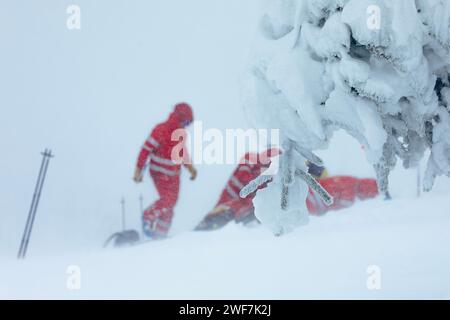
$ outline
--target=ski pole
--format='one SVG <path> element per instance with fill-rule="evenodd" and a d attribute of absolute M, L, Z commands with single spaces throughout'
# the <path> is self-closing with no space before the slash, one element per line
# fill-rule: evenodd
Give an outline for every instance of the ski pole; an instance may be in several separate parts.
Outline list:
<path fill-rule="evenodd" d="M 50 159 L 53 157 L 51 150 L 46 149 L 43 154 L 43 159 L 35 191 L 27 220 L 26 226 L 24 232 L 21 243 L 21 246 L 19 250 L 18 257 L 20 259 L 24 259 L 26 256 L 28 246 L 38 207 L 41 195 L 47 172 Z"/>
<path fill-rule="evenodd" d="M 26 237 L 25 242 L 24 250 L 23 254 L 23 258 L 25 258 L 31 234 L 35 219 L 38 205 L 40 201 L 41 194 L 43 186 L 46 176 L 50 159 L 52 156 L 50 151 L 43 155 L 46 157 L 46 161 L 44 167 L 43 175 L 37 196 L 34 211 L 32 215 L 29 230 Z"/>
<path fill-rule="evenodd" d="M 45 164 L 45 157 L 43 157 L 40 168 L 34 192 L 32 199 L 31 205 L 29 210 L 25 227 L 21 241 L 21 242 L 18 254 L 18 256 L 19 260 L 22 256 L 23 251 L 25 243 L 25 239 L 29 229 L 32 213 L 34 210 L 36 199 L 37 194 L 40 183 L 40 182 L 42 178 L 43 169 Z"/>
<path fill-rule="evenodd" d="M 38 204 L 38 200 L 40 195 L 40 190 L 42 185 L 42 181 L 45 174 L 45 169 L 47 161 L 47 155 L 48 151 L 47 148 L 43 154 L 43 158 L 40 171 L 35 189 L 33 196 L 32 202 L 28 216 L 27 220 L 18 255 L 18 258 L 24 258 L 27 250 L 29 240 L 29 236 L 31 232 L 32 227 L 36 210 Z"/>
<path fill-rule="evenodd" d="M 49 162 L 52 157 L 51 150 L 47 150 L 43 153 L 45 160 L 45 162 L 43 172 L 42 179 L 39 186 L 35 205 L 34 210 L 32 213 L 29 229 L 25 239 L 24 249 L 23 254 L 23 258 L 25 258 L 27 251 L 29 242 L 35 219 L 38 206 L 40 201 L 41 193 L 43 188 L 44 182 L 46 178 Z"/>

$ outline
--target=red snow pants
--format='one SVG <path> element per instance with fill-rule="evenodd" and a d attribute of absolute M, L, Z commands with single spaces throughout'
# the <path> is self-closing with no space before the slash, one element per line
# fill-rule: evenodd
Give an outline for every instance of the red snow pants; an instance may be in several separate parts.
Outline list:
<path fill-rule="evenodd" d="M 168 234 L 172 221 L 174 213 L 174 208 L 177 202 L 179 196 L 180 180 L 180 175 L 167 175 L 163 173 L 150 171 L 150 174 L 159 195 L 159 199 L 144 211 L 144 220 L 151 225 L 152 232 L 159 237 L 163 237 Z"/>

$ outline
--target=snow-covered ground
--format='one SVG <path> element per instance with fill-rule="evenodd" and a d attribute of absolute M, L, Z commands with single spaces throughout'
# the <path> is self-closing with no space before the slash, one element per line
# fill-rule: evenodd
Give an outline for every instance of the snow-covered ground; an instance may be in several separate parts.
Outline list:
<path fill-rule="evenodd" d="M 441 177 L 432 193 L 416 197 L 416 172 L 397 169 L 393 173 L 392 190 L 394 201 L 378 199 L 357 203 L 354 207 L 320 217 L 312 217 L 309 225 L 278 239 L 263 227 L 250 229 L 233 224 L 220 231 L 205 233 L 185 231 L 198 214 L 190 209 L 177 211 L 176 222 L 179 228 L 170 239 L 123 249 L 100 249 L 101 243 L 92 243 L 91 248 L 63 253 L 44 253 L 45 249 L 40 246 L 31 252 L 28 260 L 18 262 L 12 258 L 3 259 L 0 275 L 0 298 L 59 298 L 78 299 L 82 298 L 193 299 L 309 299 L 317 298 L 332 299 L 340 298 L 371 299 L 424 298 L 450 299 L 450 181 Z M 352 139 L 343 134 L 338 134 L 329 151 L 321 153 L 332 172 L 352 172 L 363 177 L 370 169 L 364 161 L 362 152 Z M 80 290 L 69 290 L 73 272 L 72 266 L 76 266 L 80 272 Z M 369 290 L 373 275 L 380 285 L 379 290 Z M 345 146 L 354 151 L 344 155 L 338 153 Z"/>
<path fill-rule="evenodd" d="M 263 228 L 249 229 L 234 225 L 213 233 L 184 233 L 166 241 L 144 244 L 134 248 L 106 251 L 94 250 L 88 253 L 72 253 L 57 257 L 41 257 L 21 262 L 11 261 L 3 262 L 0 277 L 0 298 L 132 298 L 173 299 L 241 299 L 355 298 L 359 299 L 374 298 L 427 298 L 450 299 L 450 213 L 450 197 L 446 194 L 425 196 L 419 199 L 405 198 L 389 202 L 375 200 L 357 204 L 353 208 L 318 218 L 313 218 L 310 225 L 284 237 L 275 238 Z M 66 287 L 70 277 L 66 272 L 71 265 L 79 266 L 81 290 L 71 291 Z M 369 290 L 367 284 L 371 276 L 373 266 L 379 268 L 380 290 Z"/>
<path fill-rule="evenodd" d="M 164 0 L 158 1 L 77 1 L 82 9 L 82 30 L 69 32 L 65 27 L 66 7 L 73 2 L 9 0 L 0 2 L 0 34 L 1 42 L 0 72 L 0 141 L 3 152 L 0 161 L 0 298 L 364 298 L 450 298 L 450 180 L 441 177 L 432 193 L 416 198 L 416 173 L 398 168 L 392 174 L 392 201 L 372 200 L 320 218 L 312 218 L 309 225 L 278 239 L 264 228 L 248 229 L 233 225 L 214 233 L 195 233 L 189 231 L 214 204 L 233 166 L 199 166 L 199 179 L 191 183 L 184 172 L 181 195 L 170 240 L 119 250 L 102 250 L 101 245 L 110 234 L 120 228 L 120 198 L 127 198 L 128 227 L 139 228 L 138 197 L 142 193 L 147 204 L 155 198 L 155 190 L 148 178 L 140 187 L 131 182 L 135 158 L 143 140 L 152 126 L 166 117 L 170 104 L 185 99 L 193 104 L 197 118 L 208 128 L 246 128 L 247 123 L 239 103 L 239 77 L 244 67 L 258 16 L 257 1 Z M 332 174 L 350 174 L 362 177 L 375 176 L 357 142 L 339 132 L 328 150 L 319 152 Z M 52 161 L 32 237 L 27 260 L 18 262 L 15 258 L 39 166 L 39 151 L 52 146 L 57 157 Z M 81 290 L 67 289 L 69 266 L 78 266 L 81 273 Z M 369 266 L 379 266 L 381 290 L 368 290 Z"/>

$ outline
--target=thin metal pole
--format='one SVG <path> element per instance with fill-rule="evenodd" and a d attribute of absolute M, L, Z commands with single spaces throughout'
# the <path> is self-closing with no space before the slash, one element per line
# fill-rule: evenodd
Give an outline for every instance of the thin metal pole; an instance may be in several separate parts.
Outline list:
<path fill-rule="evenodd" d="M 31 217 L 34 210 L 38 190 L 42 176 L 44 166 L 46 158 L 45 155 L 42 159 L 40 168 L 34 192 L 32 199 L 31 205 L 29 210 L 27 219 L 24 231 L 22 237 L 18 255 L 19 260 L 22 256 L 26 237 L 29 231 L 28 230 L 30 226 Z M 46 154 L 47 150 L 45 150 Z"/>
<path fill-rule="evenodd" d="M 34 196 L 33 197 L 33 203 L 28 217 L 27 224 L 22 241 L 21 248 L 19 252 L 18 258 L 25 259 L 31 234 L 35 219 L 37 210 L 40 200 L 41 194 L 45 180 L 50 160 L 53 156 L 50 150 L 46 149 L 42 154 L 44 158 L 43 159 L 43 166 L 41 166 L 41 177 L 40 181 L 38 181 Z"/>
<path fill-rule="evenodd" d="M 31 234 L 35 219 L 38 206 L 40 199 L 43 186 L 46 176 L 50 159 L 51 155 L 51 152 L 46 155 L 46 160 L 43 175 L 37 197 L 34 211 L 32 215 L 30 226 L 25 243 L 23 255 L 23 258 L 25 258 Z"/>

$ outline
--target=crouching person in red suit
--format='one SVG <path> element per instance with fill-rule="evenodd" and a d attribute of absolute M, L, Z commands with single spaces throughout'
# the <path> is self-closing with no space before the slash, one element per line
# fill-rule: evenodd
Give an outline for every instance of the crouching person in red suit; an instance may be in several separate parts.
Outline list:
<path fill-rule="evenodd" d="M 151 205 L 144 211 L 143 218 L 143 230 L 145 235 L 150 238 L 155 239 L 166 237 L 170 229 L 174 213 L 174 208 L 177 202 L 179 194 L 181 166 L 183 166 L 191 173 L 191 180 L 195 179 L 197 175 L 197 171 L 192 164 L 185 145 L 187 135 L 185 128 L 193 122 L 193 112 L 191 107 L 186 103 L 180 103 L 175 106 L 174 110 L 170 115 L 167 121 L 158 125 L 154 128 L 142 147 L 138 157 L 134 177 L 134 181 L 138 183 L 142 182 L 144 170 L 148 163 L 150 175 L 159 195 L 159 199 Z"/>
<path fill-rule="evenodd" d="M 248 224 L 257 222 L 254 212 L 253 199 L 256 195 L 256 191 L 251 194 L 244 199 L 239 196 L 240 190 L 250 182 L 258 177 L 263 172 L 269 168 L 271 163 L 270 158 L 280 154 L 280 149 L 274 148 L 265 151 L 259 154 L 255 153 L 247 153 L 242 159 L 227 182 L 223 191 L 215 207 L 195 229 L 199 231 L 215 230 L 224 226 L 233 220 L 238 223 Z M 264 185 L 259 188 L 266 187 Z"/>

